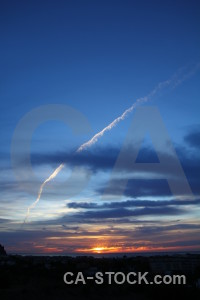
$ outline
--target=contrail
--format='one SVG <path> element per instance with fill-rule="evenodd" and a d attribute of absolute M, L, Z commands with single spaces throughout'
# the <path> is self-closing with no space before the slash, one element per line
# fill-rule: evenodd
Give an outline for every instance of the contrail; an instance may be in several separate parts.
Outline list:
<path fill-rule="evenodd" d="M 80 152 L 96 143 L 100 137 L 102 137 L 106 131 L 109 131 L 114 127 L 121 121 L 125 119 L 128 115 L 130 113 L 139 105 L 143 103 L 148 101 L 160 91 L 164 89 L 166 87 L 172 84 L 174 89 L 176 87 L 196 73 L 200 67 L 200 63 L 198 63 L 192 67 L 191 68 L 191 69 L 187 71 L 187 73 L 182 75 L 182 78 L 180 73 L 184 71 L 187 68 L 185 67 L 182 68 L 169 79 L 165 81 L 159 83 L 147 96 L 140 98 L 138 98 L 132 106 L 127 109 L 118 117 L 102 130 L 96 134 L 88 141 L 82 144 L 76 151 L 76 153 Z"/>
<path fill-rule="evenodd" d="M 138 105 L 143 103 L 149 101 L 152 96 L 152 95 L 156 94 L 156 92 L 165 86 L 169 84 L 168 81 L 165 81 L 160 84 L 148 95 L 142 98 L 138 98 L 134 104 L 123 112 L 123 113 L 108 125 L 102 130 L 93 136 L 90 140 L 85 143 L 82 144 L 76 151 L 76 153 L 80 152 L 96 143 L 97 142 L 99 138 L 103 136 L 105 132 L 109 131 L 114 127 L 120 122 L 126 118 Z"/>
<path fill-rule="evenodd" d="M 93 136 L 90 140 L 82 144 L 75 152 L 75 153 L 79 153 L 95 144 L 98 140 L 100 138 L 104 135 L 105 132 L 109 131 L 128 116 L 137 106 L 143 103 L 147 102 L 160 91 L 167 87 L 171 85 L 174 88 L 196 73 L 196 72 L 200 67 L 200 63 L 197 63 L 194 67 L 190 68 L 192 69 L 186 72 L 188 73 L 182 75 L 182 77 L 181 78 L 180 72 L 181 72 L 186 68 L 183 68 L 176 73 L 169 79 L 165 81 L 159 83 L 147 96 L 140 98 L 137 99 L 134 104 L 123 112 L 120 116 L 115 119 L 108 125 L 100 131 Z M 39 201 L 41 197 L 44 188 L 47 183 L 56 177 L 58 173 L 62 170 L 65 165 L 64 163 L 63 163 L 58 166 L 50 176 L 44 181 L 40 187 L 36 201 L 30 206 L 28 207 L 26 216 L 23 225 L 27 220 L 30 214 L 31 209 L 33 209 Z"/>
<path fill-rule="evenodd" d="M 62 169 L 65 166 L 63 162 L 61 165 L 60 163 L 60 166 L 56 168 L 52 174 L 44 181 L 40 187 L 38 194 L 38 196 L 36 200 L 32 205 L 28 207 L 26 216 L 24 222 L 25 224 L 30 214 L 31 209 L 33 209 L 39 201 L 44 187 L 46 184 L 47 183 L 57 176 L 57 175 Z"/>

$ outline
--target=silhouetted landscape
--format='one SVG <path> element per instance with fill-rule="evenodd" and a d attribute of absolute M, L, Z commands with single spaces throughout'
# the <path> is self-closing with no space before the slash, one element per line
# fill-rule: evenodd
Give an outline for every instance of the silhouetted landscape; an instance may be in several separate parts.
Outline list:
<path fill-rule="evenodd" d="M 200 254 L 178 254 L 146 256 L 101 257 L 83 256 L 33 256 L 7 255 L 2 245 L 0 248 L 0 295 L 1 299 L 11 299 L 16 296 L 19 299 L 84 299 L 99 299 L 103 297 L 107 299 L 143 299 L 168 299 L 176 294 L 178 299 L 199 299 L 200 293 Z M 119 285 L 113 283 L 110 285 L 106 282 L 99 285 L 92 281 L 88 281 L 85 285 L 81 283 L 69 285 L 64 283 L 63 276 L 66 272 L 72 272 L 76 274 L 81 271 L 85 276 L 93 276 L 97 271 L 106 272 L 122 272 L 126 274 L 129 272 L 149 272 L 149 280 L 156 274 L 184 274 L 187 279 L 187 285 L 163 285 L 153 286 L 144 284 L 138 285 L 133 285 L 126 283 Z"/>

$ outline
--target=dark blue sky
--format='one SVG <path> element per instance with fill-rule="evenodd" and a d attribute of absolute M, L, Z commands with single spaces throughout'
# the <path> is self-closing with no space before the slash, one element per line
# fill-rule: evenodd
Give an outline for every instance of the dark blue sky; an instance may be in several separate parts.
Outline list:
<path fill-rule="evenodd" d="M 38 106 L 52 104 L 66 104 L 80 111 L 88 120 L 92 129 L 90 133 L 79 137 L 73 135 L 70 129 L 60 122 L 50 121 L 38 127 L 33 135 L 31 146 L 32 160 L 35 172 L 41 182 L 64 160 L 68 160 L 71 167 L 75 164 L 92 170 L 93 176 L 89 186 L 75 199 L 66 199 L 64 191 L 48 186 L 40 205 L 35 210 L 31 221 L 36 222 L 54 220 L 60 220 L 68 212 L 76 213 L 72 208 L 66 208 L 68 201 L 97 202 L 108 178 L 130 124 L 132 116 L 104 136 L 91 151 L 77 159 L 73 159 L 71 151 L 87 140 L 117 117 L 138 98 L 146 95 L 156 87 L 159 83 L 169 79 L 176 72 L 181 79 L 181 83 L 176 86 L 170 86 L 154 97 L 146 105 L 154 105 L 158 107 L 188 179 L 195 195 L 199 195 L 199 187 L 198 175 L 200 171 L 198 148 L 199 147 L 200 75 L 198 65 L 200 61 L 200 1 L 190 1 L 8 1 L 1 1 L 0 14 L 0 104 L 1 144 L 0 154 L 2 198 L 0 200 L 1 211 L 0 220 L 6 224 L 2 231 L 2 237 L 5 230 L 10 230 L 23 220 L 27 207 L 36 199 L 38 186 L 26 176 L 31 188 L 30 194 L 22 185 L 19 186 L 13 175 L 10 157 L 11 141 L 17 124 L 24 115 Z M 124 195 L 124 201 L 131 197 L 146 197 L 152 200 L 158 197 L 169 197 L 169 192 L 160 184 L 158 188 L 150 183 L 149 194 L 143 193 L 141 188 L 130 185 Z M 25 239 L 22 234 L 16 247 L 12 245 L 9 239 L 4 242 L 11 251 L 26 251 Z M 143 153 L 143 159 L 151 157 L 151 148 L 147 143 Z M 197 216 L 191 212 L 187 222 L 197 225 Z M 33 231 L 44 225 L 30 223 L 28 229 Z M 82 223 L 83 212 L 77 207 L 77 215 Z M 175 211 L 166 208 L 166 213 L 169 212 L 169 223 Z M 19 141 L 20 154 L 23 159 L 24 153 Z M 62 181 L 68 173 L 64 173 L 58 179 Z M 167 220 L 167 215 L 158 222 Z M 43 216 L 48 207 L 48 215 Z M 26 169 L 22 162 L 21 169 Z M 113 217 L 116 211 L 110 213 Z M 73 217 L 70 222 L 75 223 Z M 85 215 L 92 214 L 86 211 Z M 80 245 L 71 250 L 80 248 Z M 31 245 L 33 253 L 35 248 Z"/>

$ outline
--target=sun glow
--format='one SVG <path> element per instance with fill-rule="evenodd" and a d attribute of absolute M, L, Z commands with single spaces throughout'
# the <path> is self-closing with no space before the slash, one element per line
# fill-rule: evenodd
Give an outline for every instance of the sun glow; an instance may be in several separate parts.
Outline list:
<path fill-rule="evenodd" d="M 150 247 L 146 246 L 134 247 L 135 246 L 129 247 L 120 246 L 115 245 L 117 246 L 97 246 L 89 248 L 77 248 L 75 252 L 99 254 L 118 253 L 125 253 L 144 252 L 159 251 L 163 251 L 167 248 L 161 247 Z M 168 250 L 176 250 L 176 247 L 169 247 Z"/>
<path fill-rule="evenodd" d="M 105 247 L 96 247 L 91 249 L 93 253 L 94 252 L 97 253 L 101 253 L 105 251 L 107 248 Z"/>
<path fill-rule="evenodd" d="M 78 249 L 75 251 L 79 252 L 92 253 L 96 254 L 107 253 L 115 253 L 120 252 L 121 248 L 122 247 L 112 246 L 97 246 L 93 247 L 84 249 Z"/>

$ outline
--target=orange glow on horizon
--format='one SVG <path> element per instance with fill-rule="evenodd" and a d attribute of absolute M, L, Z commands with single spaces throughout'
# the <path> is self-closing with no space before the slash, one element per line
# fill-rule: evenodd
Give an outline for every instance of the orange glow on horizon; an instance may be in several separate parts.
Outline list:
<path fill-rule="evenodd" d="M 111 252 L 112 249 L 114 251 L 118 248 L 112 247 L 95 247 L 90 250 L 94 253 L 106 253 Z"/>
<path fill-rule="evenodd" d="M 158 252 L 175 251 L 192 250 L 199 250 L 199 246 L 197 247 L 188 246 L 184 249 L 180 247 L 151 247 L 145 246 L 137 247 L 133 247 L 113 246 L 95 246 L 97 247 L 85 248 L 86 249 L 81 248 L 77 248 L 75 251 L 75 253 L 82 253 L 101 254 L 124 253 L 151 252 Z"/>
<path fill-rule="evenodd" d="M 134 253 L 157 252 L 190 251 L 200 251 L 199 245 L 193 246 L 180 247 L 178 246 L 165 247 L 159 246 L 153 246 L 149 245 L 137 247 L 137 246 L 128 247 L 121 245 L 112 246 L 100 245 L 97 244 L 90 247 L 81 248 L 77 248 L 73 249 L 74 250 L 69 253 L 79 254 L 77 253 L 94 254 L 118 254 L 122 253 L 125 254 L 125 253 L 129 254 Z M 31 253 L 34 254 L 52 254 L 59 253 L 64 255 L 67 254 L 66 247 L 62 246 L 64 245 L 59 245 L 59 247 L 51 245 L 51 246 L 40 245 L 36 245 L 35 244 L 34 249 Z M 8 253 L 19 253 L 30 254 L 30 249 L 31 248 L 23 248 L 18 247 L 17 249 L 12 246 L 11 246 L 6 249 L 8 249 Z"/>
<path fill-rule="evenodd" d="M 146 251 L 151 251 L 153 250 L 147 247 L 141 247 L 135 248 L 137 247 L 132 247 L 114 246 L 96 246 L 94 247 L 82 249 L 76 249 L 76 252 L 89 253 L 103 254 L 104 253 L 121 253 L 125 252 L 130 253 L 128 252 Z"/>

